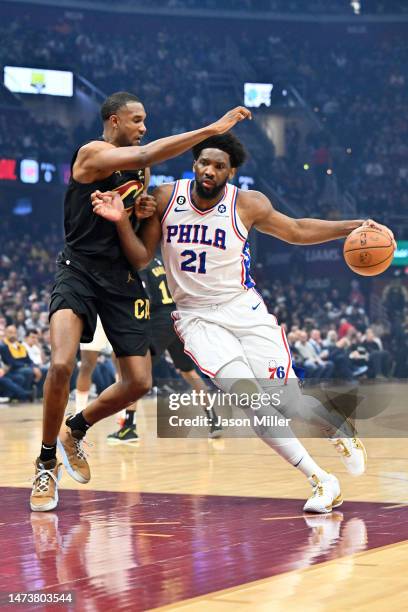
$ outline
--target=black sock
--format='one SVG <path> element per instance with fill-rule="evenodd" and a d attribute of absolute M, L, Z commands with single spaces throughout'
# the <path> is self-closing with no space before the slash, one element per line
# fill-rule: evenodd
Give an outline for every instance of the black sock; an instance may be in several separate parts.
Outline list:
<path fill-rule="evenodd" d="M 135 425 L 135 411 L 133 410 L 126 410 L 126 413 L 124 427 L 126 427 L 133 428 Z"/>
<path fill-rule="evenodd" d="M 91 425 L 84 419 L 82 411 L 80 413 L 68 418 L 66 421 L 66 425 L 70 427 L 72 431 L 80 431 L 85 434 Z"/>
<path fill-rule="evenodd" d="M 45 462 L 56 458 L 56 444 L 52 445 L 47 445 L 43 443 L 42 442 L 41 448 L 40 457 L 39 457 L 42 462 Z"/>

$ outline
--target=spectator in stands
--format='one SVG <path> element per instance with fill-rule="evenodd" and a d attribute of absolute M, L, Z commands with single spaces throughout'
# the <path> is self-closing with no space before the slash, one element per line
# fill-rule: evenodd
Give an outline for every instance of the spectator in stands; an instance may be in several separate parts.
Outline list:
<path fill-rule="evenodd" d="M 39 344 L 40 344 L 43 357 L 43 366 L 48 368 L 50 364 L 51 354 L 51 347 L 50 332 L 49 327 L 44 327 L 41 332 L 39 340 Z"/>
<path fill-rule="evenodd" d="M 349 332 L 355 330 L 354 326 L 345 318 L 344 317 L 340 319 L 340 324 L 337 332 L 338 334 L 338 338 L 340 339 L 348 335 Z"/>
<path fill-rule="evenodd" d="M 324 362 L 328 367 L 330 364 L 332 373 L 334 369 L 334 365 L 330 358 L 329 350 L 324 347 L 322 342 L 321 333 L 319 329 L 313 328 L 310 333 L 309 342 L 314 349 L 316 353 L 320 360 Z"/>
<path fill-rule="evenodd" d="M 308 339 L 307 331 L 301 330 L 298 333 L 298 339 L 295 344 L 295 347 L 303 361 L 302 365 L 306 368 L 307 378 L 314 378 L 318 380 L 325 378 L 330 378 L 333 371 L 333 364 L 330 362 L 326 362 L 320 358 L 315 349 Z"/>
<path fill-rule="evenodd" d="M 4 364 L 0 356 L 0 403 L 6 403 L 11 400 L 28 401 L 32 400 L 32 395 L 29 391 L 24 389 L 21 385 L 16 382 L 10 377 L 9 368 L 6 364 Z"/>
<path fill-rule="evenodd" d="M 349 344 L 345 337 L 339 341 L 337 333 L 335 330 L 329 330 L 326 339 L 321 343 L 328 351 L 329 358 L 334 364 L 333 378 L 341 380 L 349 380 L 353 378 L 353 371 L 348 352 L 348 348 Z"/>
<path fill-rule="evenodd" d="M 362 344 L 369 354 L 370 370 L 369 377 L 374 377 L 380 376 L 389 377 L 391 372 L 391 357 L 389 352 L 383 349 L 381 340 L 376 336 L 371 328 L 367 328 Z"/>
<path fill-rule="evenodd" d="M 5 330 L 5 336 L 2 345 L 0 345 L 0 355 L 4 364 L 9 368 L 8 373 L 8 377 L 28 392 L 31 393 L 34 383 L 40 382 L 43 376 L 41 371 L 31 360 L 25 347 L 17 338 L 17 330 L 15 325 L 8 325 Z"/>
<path fill-rule="evenodd" d="M 353 364 L 353 375 L 358 376 L 369 373 L 371 377 L 373 372 L 370 361 L 370 356 L 362 341 L 362 334 L 355 329 L 349 331 L 347 338 L 350 342 L 349 351 L 349 357 Z"/>

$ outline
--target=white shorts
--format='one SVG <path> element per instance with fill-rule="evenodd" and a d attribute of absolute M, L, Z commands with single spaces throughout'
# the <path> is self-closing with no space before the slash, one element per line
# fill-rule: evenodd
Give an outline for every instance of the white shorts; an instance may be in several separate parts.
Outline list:
<path fill-rule="evenodd" d="M 249 365 L 257 379 L 279 379 L 286 383 L 288 378 L 296 378 L 292 365 L 290 352 L 284 329 L 279 326 L 274 315 L 269 314 L 263 299 L 254 288 L 225 303 L 202 308 L 176 310 L 172 315 L 176 332 L 184 343 L 184 349 L 204 374 L 214 378 L 221 368 L 232 361 L 238 359 L 242 360 Z"/>
<path fill-rule="evenodd" d="M 97 320 L 96 327 L 93 339 L 90 343 L 80 343 L 80 350 L 99 352 L 104 350 L 112 352 L 112 348 L 108 340 L 103 327 L 99 316 L 97 316 Z"/>

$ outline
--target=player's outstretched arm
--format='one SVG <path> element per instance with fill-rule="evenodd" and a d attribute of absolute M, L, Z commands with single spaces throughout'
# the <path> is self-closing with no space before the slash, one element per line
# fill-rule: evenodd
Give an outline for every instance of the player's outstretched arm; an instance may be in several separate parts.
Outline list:
<path fill-rule="evenodd" d="M 222 134 L 228 131 L 239 122 L 247 118 L 252 119 L 251 112 L 244 107 L 240 106 L 229 111 L 222 117 L 212 124 L 196 130 L 160 139 L 143 146 L 116 147 L 112 144 L 100 141 L 92 141 L 81 148 L 74 166 L 74 179 L 80 182 L 90 182 L 105 177 L 118 170 L 132 170 L 141 169 L 164 161 L 182 154 L 200 142 L 212 136 Z"/>
<path fill-rule="evenodd" d="M 309 218 L 295 219 L 287 216 L 277 211 L 267 197 L 263 193 L 251 191 L 246 197 L 250 199 L 250 206 L 246 207 L 251 215 L 250 224 L 260 231 L 278 238 L 289 243 L 303 245 L 324 243 L 335 239 L 344 238 L 355 229 L 363 225 L 384 229 L 389 233 L 395 245 L 394 237 L 390 229 L 370 219 L 365 221 L 361 219 L 333 221 Z"/>
<path fill-rule="evenodd" d="M 161 226 L 157 211 L 156 201 L 152 196 L 145 194 L 139 197 L 137 202 L 138 216 L 143 221 L 139 235 L 136 235 L 132 226 L 128 215 L 118 194 L 114 192 L 106 192 L 94 191 L 91 196 L 91 200 L 94 212 L 103 218 L 116 224 L 117 231 L 123 252 L 130 264 L 136 269 L 141 269 L 147 266 L 153 257 L 161 236 Z"/>

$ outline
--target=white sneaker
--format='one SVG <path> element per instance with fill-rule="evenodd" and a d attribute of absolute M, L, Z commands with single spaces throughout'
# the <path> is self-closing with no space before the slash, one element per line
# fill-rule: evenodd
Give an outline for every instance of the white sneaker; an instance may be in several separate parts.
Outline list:
<path fill-rule="evenodd" d="M 310 498 L 306 502 L 303 508 L 304 512 L 325 513 L 331 512 L 333 508 L 340 506 L 343 502 L 343 500 L 338 479 L 334 475 L 329 474 L 328 478 L 323 481 L 318 479 L 316 475 L 314 475 L 308 479 L 313 488 L 313 492 Z"/>
<path fill-rule="evenodd" d="M 366 471 L 367 463 L 367 454 L 364 446 L 361 440 L 357 438 L 332 438 L 331 441 L 340 455 L 343 463 L 351 475 L 356 476 L 360 476 Z"/>

